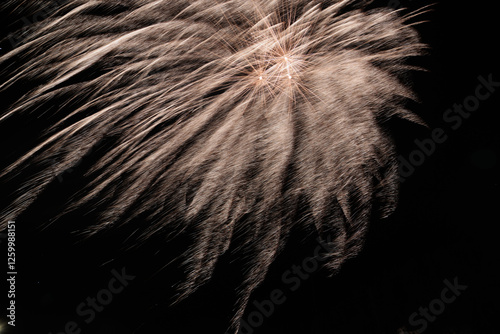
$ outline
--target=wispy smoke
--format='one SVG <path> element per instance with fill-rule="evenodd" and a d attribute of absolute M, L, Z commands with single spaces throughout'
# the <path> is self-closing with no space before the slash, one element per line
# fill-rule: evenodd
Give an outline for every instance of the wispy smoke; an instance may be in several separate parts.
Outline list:
<path fill-rule="evenodd" d="M 81 162 L 104 141 L 111 142 L 84 173 L 85 184 L 58 212 L 57 219 L 86 204 L 101 216 L 85 229 L 89 235 L 118 228 L 141 216 L 144 222 L 128 242 L 146 242 L 153 234 L 166 240 L 183 233 L 193 236 L 184 256 L 186 278 L 179 288 L 184 298 L 209 279 L 221 254 L 234 251 L 248 262 L 235 307 L 234 324 L 240 319 L 252 291 L 262 281 L 271 262 L 284 245 L 291 229 L 313 227 L 319 236 L 333 235 L 334 251 L 328 255 L 328 267 L 336 271 L 344 260 L 359 252 L 370 218 L 388 215 L 395 207 L 398 180 L 395 150 L 386 124 L 393 116 L 418 120 L 403 107 L 412 94 L 400 78 L 408 69 L 406 58 L 419 55 L 423 48 L 414 29 L 398 13 L 388 9 L 367 10 L 361 1 L 249 0 L 81 1 L 71 0 L 33 28 L 20 45 L 0 58 L 1 75 L 0 98 L 10 104 L 1 110 L 0 127 L 4 130 L 20 118 L 39 131 L 20 152 L 9 152 L 12 162 L 0 173 L 1 180 L 16 191 L 7 195 L 9 202 L 1 207 L 1 224 L 22 214 L 58 176 Z M 7 1 L 6 7 L 22 1 Z"/>

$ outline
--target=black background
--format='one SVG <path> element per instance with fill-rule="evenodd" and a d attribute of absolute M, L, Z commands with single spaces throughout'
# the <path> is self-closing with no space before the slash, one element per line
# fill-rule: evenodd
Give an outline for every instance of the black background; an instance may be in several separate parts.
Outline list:
<path fill-rule="evenodd" d="M 325 270 L 319 270 L 301 284 L 300 289 L 291 293 L 281 279 L 282 273 L 311 254 L 315 246 L 315 241 L 299 240 L 295 247 L 287 250 L 272 267 L 266 281 L 255 293 L 252 300 L 266 300 L 274 289 L 283 289 L 287 298 L 263 324 L 253 330 L 255 334 L 272 333 L 398 333 L 398 329 L 415 330 L 409 323 L 410 315 L 440 296 L 446 279 L 453 281 L 455 277 L 468 288 L 432 322 L 424 333 L 497 333 L 499 311 L 498 262 L 497 210 L 499 185 L 500 143 L 495 115 L 499 110 L 500 89 L 455 131 L 441 119 L 445 111 L 474 93 L 480 75 L 500 81 L 500 73 L 497 69 L 498 16 L 494 2 L 436 2 L 414 21 L 426 21 L 416 26 L 424 42 L 430 46 L 428 55 L 414 62 L 428 70 L 413 74 L 413 83 L 421 102 L 413 107 L 429 125 L 429 129 L 414 125 L 395 123 L 395 134 L 401 155 L 407 157 L 415 148 L 414 139 L 428 138 L 432 129 L 443 128 L 449 137 L 401 186 L 401 198 L 397 211 L 390 218 L 372 225 L 365 248 L 359 256 L 349 261 L 336 276 L 330 278 Z M 126 265 L 129 272 L 138 276 L 89 327 L 82 327 L 84 333 L 222 333 L 227 319 L 226 301 L 232 297 L 223 295 L 224 282 L 231 279 L 232 273 L 219 269 L 213 282 L 205 286 L 190 299 L 171 309 L 162 294 L 170 290 L 176 274 L 164 273 L 150 278 L 154 270 L 143 268 L 149 261 L 138 253 L 133 260 L 125 256 L 116 259 L 112 264 L 94 267 L 99 254 L 88 250 L 93 245 L 77 246 L 71 257 L 65 255 L 65 249 L 74 241 L 48 238 L 42 234 L 34 238 L 23 238 L 22 229 L 18 234 L 19 251 L 18 316 L 18 333 L 59 333 L 70 319 L 80 321 L 74 308 L 88 296 L 94 295 L 109 282 L 111 269 Z M 423 7 L 431 2 L 401 0 L 401 5 L 409 8 L 406 12 Z M 250 304 L 244 319 L 256 309 Z M 374 5 L 386 5 L 388 1 L 376 1 Z"/>

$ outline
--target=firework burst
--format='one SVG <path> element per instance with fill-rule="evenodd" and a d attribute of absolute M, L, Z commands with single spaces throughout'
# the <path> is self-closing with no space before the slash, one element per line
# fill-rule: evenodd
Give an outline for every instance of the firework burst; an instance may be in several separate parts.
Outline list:
<path fill-rule="evenodd" d="M 83 161 L 92 161 L 81 176 L 86 185 L 72 194 L 47 223 L 54 224 L 81 207 L 92 207 L 98 218 L 83 229 L 88 236 L 133 225 L 128 244 L 144 244 L 153 236 L 160 236 L 167 242 L 183 234 L 194 236 L 183 257 L 186 279 L 178 286 L 183 299 L 210 278 L 220 256 L 228 252 L 246 261 L 233 320 L 234 329 L 255 287 L 262 282 L 271 262 L 283 247 L 291 230 L 313 228 L 320 237 L 332 236 L 332 252 L 327 255 L 327 267 L 336 271 L 343 261 L 359 252 L 370 217 L 385 216 L 393 210 L 397 195 L 397 166 L 393 144 L 385 125 L 392 116 L 418 120 L 402 106 L 413 95 L 399 79 L 409 68 L 404 60 L 420 54 L 423 47 L 406 18 L 388 10 L 365 10 L 359 1 L 196 0 L 88 1 L 70 0 L 47 19 L 33 27 L 19 46 L 0 58 L 2 69 L 1 98 L 11 102 L 1 112 L 0 127 L 6 130 L 27 121 L 32 132 L 23 134 L 25 146 L 8 152 L 9 160 L 0 176 L 7 189 L 7 204 L 1 207 L 1 224 L 27 211 L 45 189 L 63 173 Z M 2 10 L 12 8 L 21 1 L 7 1 Z"/>

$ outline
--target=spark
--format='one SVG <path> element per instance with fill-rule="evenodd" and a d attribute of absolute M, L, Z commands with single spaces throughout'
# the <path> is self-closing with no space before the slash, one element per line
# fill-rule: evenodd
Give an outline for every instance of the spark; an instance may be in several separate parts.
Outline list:
<path fill-rule="evenodd" d="M 394 145 L 384 122 L 396 116 L 418 121 L 417 117 L 405 110 L 405 102 L 414 96 L 402 81 L 408 57 L 420 55 L 423 48 L 413 27 L 395 12 L 386 9 L 368 10 L 353 0 L 318 1 L 216 0 L 168 1 L 125 1 L 119 15 L 106 12 L 100 2 L 70 0 L 58 16 L 50 17 L 28 30 L 26 41 L 0 58 L 0 99 L 13 102 L 0 115 L 0 132 L 21 119 L 42 135 L 24 141 L 19 153 L 5 155 L 17 159 L 0 171 L 0 180 L 8 184 L 5 204 L 0 207 L 0 224 L 20 215 L 39 200 L 39 195 L 59 181 L 57 177 L 74 167 L 72 177 L 81 171 L 85 184 L 60 204 L 51 222 L 61 222 L 83 207 L 92 207 L 97 217 L 84 231 L 89 238 L 102 232 L 106 236 L 138 219 L 146 219 L 126 241 L 128 245 L 152 242 L 158 234 L 166 243 L 175 236 L 186 235 L 191 242 L 180 254 L 187 275 L 178 288 L 181 300 L 189 295 L 210 278 L 220 257 L 228 251 L 249 260 L 234 270 L 242 273 L 232 324 L 235 330 L 252 292 L 263 280 L 271 263 L 286 243 L 292 231 L 308 229 L 323 238 L 333 230 L 332 251 L 325 255 L 328 269 L 337 270 L 344 261 L 360 252 L 370 217 L 387 215 L 395 208 L 398 179 Z M 74 168 L 84 159 L 89 170 Z"/>

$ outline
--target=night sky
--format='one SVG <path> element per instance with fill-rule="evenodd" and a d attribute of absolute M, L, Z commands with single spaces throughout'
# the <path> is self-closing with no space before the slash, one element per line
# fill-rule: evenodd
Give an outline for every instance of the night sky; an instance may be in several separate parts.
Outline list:
<path fill-rule="evenodd" d="M 412 64 L 427 69 L 412 74 L 410 78 L 420 101 L 410 106 L 428 123 L 428 128 L 402 121 L 391 122 L 400 157 L 419 161 L 401 184 L 400 201 L 396 212 L 388 218 L 371 224 L 366 244 L 360 255 L 349 260 L 333 278 L 323 269 L 312 270 L 300 280 L 283 279 L 287 272 L 310 256 L 318 244 L 304 236 L 296 236 L 272 266 L 265 282 L 255 292 L 243 319 L 259 325 L 241 332 L 258 334 L 415 333 L 425 327 L 425 333 L 474 334 L 499 332 L 497 323 L 499 314 L 498 229 L 500 138 L 496 114 L 500 111 L 500 72 L 498 68 L 498 11 L 492 2 L 452 2 L 436 1 L 429 10 L 412 21 L 425 21 L 416 26 L 424 43 L 430 46 L 426 56 L 411 60 Z M 102 264 L 106 257 L 100 249 L 119 249 L 104 236 L 85 244 L 79 243 L 76 235 L 53 235 L 50 230 L 34 234 L 20 226 L 18 232 L 17 333 L 65 333 L 65 327 L 87 333 L 224 333 L 230 310 L 228 301 L 235 295 L 225 290 L 239 276 L 219 266 L 212 281 L 187 300 L 171 308 L 165 295 L 171 294 L 179 272 L 160 272 L 162 254 L 155 255 L 152 248 L 122 251 L 111 262 Z M 117 279 L 112 300 L 89 324 L 77 312 L 77 307 L 89 297 L 95 297 L 124 267 L 131 280 L 120 290 Z M 475 110 L 458 118 L 448 110 L 465 103 Z M 401 0 L 401 4 L 415 10 L 431 2 L 421 0 Z M 427 154 L 414 153 L 420 149 L 415 140 L 428 143 L 439 132 L 439 142 L 432 140 Z M 427 319 L 420 311 L 431 306 L 444 309 Z M 263 312 L 254 304 L 267 305 L 273 294 L 279 302 Z M 482 94 L 487 96 L 474 107 L 473 102 L 479 85 L 483 85 Z M 457 283 L 463 288 L 455 297 L 449 286 Z M 46 205 L 50 205 L 52 196 L 65 196 L 48 192 Z M 489 88 L 484 86 L 485 80 L 493 83 Z M 79 182 L 68 175 L 68 182 Z M 385 5 L 385 1 L 376 1 L 376 5 Z M 40 217 L 24 217 L 28 221 Z"/>

